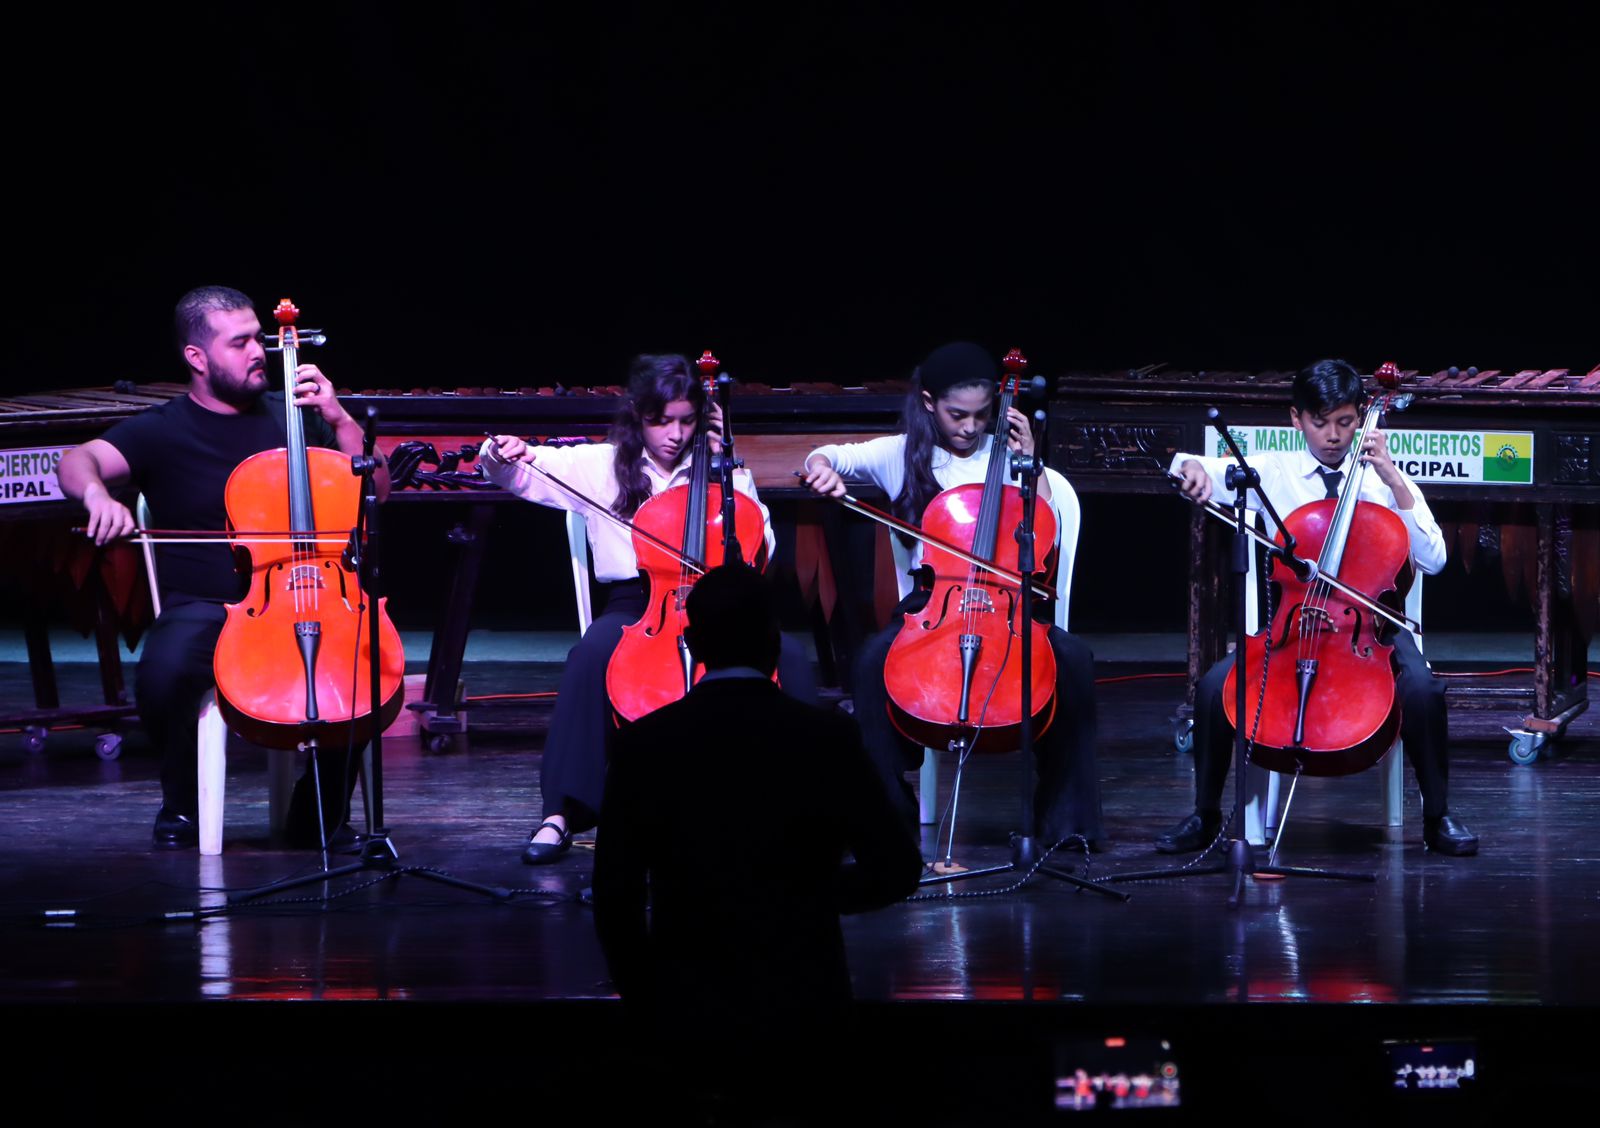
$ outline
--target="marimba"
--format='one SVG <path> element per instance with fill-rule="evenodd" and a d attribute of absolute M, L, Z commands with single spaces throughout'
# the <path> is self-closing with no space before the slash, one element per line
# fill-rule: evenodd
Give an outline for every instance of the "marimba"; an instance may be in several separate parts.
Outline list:
<path fill-rule="evenodd" d="M 1536 671 L 1531 688 L 1475 689 L 1455 704 L 1516 714 L 1513 758 L 1529 760 L 1586 707 L 1586 648 L 1600 614 L 1600 373 L 1600 366 L 1582 375 L 1563 369 L 1506 371 L 1455 369 L 1407 377 L 1416 402 L 1390 425 L 1424 437 L 1401 460 L 1423 484 L 1458 557 L 1496 551 L 1513 592 L 1526 592 L 1534 609 Z M 539 438 L 603 438 L 622 389 L 550 387 L 341 391 L 341 401 L 359 419 L 369 405 L 378 409 L 380 445 L 394 460 L 398 504 L 461 504 L 468 510 L 453 536 L 462 550 L 430 659 L 423 726 L 446 738 L 457 726 L 454 690 L 492 510 L 506 495 L 485 485 L 472 463 L 486 430 Z M 1050 461 L 1080 492 L 1163 493 L 1169 489 L 1159 473 L 1178 450 L 1203 450 L 1205 407 L 1219 405 L 1233 427 L 1284 424 L 1292 373 L 1180 372 L 1143 369 L 1103 373 L 1070 373 L 1056 381 L 1051 409 Z M 784 504 L 808 497 L 792 475 L 807 452 L 825 441 L 892 432 L 904 399 L 904 381 L 851 386 L 817 382 L 777 389 L 756 383 L 738 385 L 733 406 L 740 449 L 765 499 Z M 35 469 L 54 452 L 97 436 L 117 420 L 184 391 L 181 384 L 122 385 L 0 398 L 0 471 L 24 451 Z M 142 588 L 113 568 L 110 583 L 86 583 L 73 620 L 97 632 L 107 704 L 89 711 L 58 709 L 41 618 L 27 627 L 39 710 L 0 720 L 0 725 L 126 715 L 115 633 L 141 630 Z M 1196 511 L 1190 523 L 1188 645 L 1190 675 L 1198 675 L 1223 652 L 1226 639 L 1221 535 Z M 0 509 L 0 528 L 62 529 L 77 507 L 0 478 L 0 495 L 15 487 L 18 495 Z M 1462 436 L 1526 438 L 1526 451 L 1479 450 L 1472 458 L 1519 462 L 1527 480 L 1425 472 L 1430 462 L 1461 464 Z M 3 553 L 10 569 L 89 575 L 94 549 L 79 540 L 67 548 L 44 535 L 31 535 L 32 549 Z M 837 552 L 836 529 L 824 550 Z"/>
<path fill-rule="evenodd" d="M 117 641 L 120 630 L 132 644 L 150 620 L 149 598 L 137 552 L 126 544 L 103 552 L 66 529 L 81 518 L 80 508 L 60 495 L 53 469 L 64 451 L 102 433 L 113 422 L 183 393 L 185 385 L 119 383 L 113 386 L 0 397 L 0 588 L 18 592 L 34 694 L 34 709 L 0 714 L 0 728 L 21 728 L 28 748 L 42 751 L 50 727 L 65 724 L 108 725 L 132 715 L 134 708 L 127 698 Z M 101 678 L 101 703 L 65 707 L 61 705 L 48 636 L 47 613 L 52 604 L 62 605 L 73 625 L 95 638 Z M 114 758 L 120 751 L 120 736 L 112 730 L 97 737 L 96 750 L 104 758 Z"/>

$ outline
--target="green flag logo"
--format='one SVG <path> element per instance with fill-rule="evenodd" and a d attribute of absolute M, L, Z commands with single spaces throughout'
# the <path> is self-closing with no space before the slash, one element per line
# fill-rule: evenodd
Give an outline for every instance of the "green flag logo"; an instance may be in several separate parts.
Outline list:
<path fill-rule="evenodd" d="M 1532 483 L 1532 436 L 1528 434 L 1506 434 L 1484 433 L 1483 481 L 1517 483 Z"/>

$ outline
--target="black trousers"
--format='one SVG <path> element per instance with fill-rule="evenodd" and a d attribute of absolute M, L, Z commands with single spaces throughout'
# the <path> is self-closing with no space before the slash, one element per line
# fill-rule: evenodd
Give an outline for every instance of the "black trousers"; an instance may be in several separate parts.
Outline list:
<path fill-rule="evenodd" d="M 626 627 L 637 621 L 647 608 L 643 581 L 623 581 L 608 585 L 604 608 L 569 653 L 561 678 L 542 759 L 541 786 L 544 815 L 564 814 L 570 831 L 580 832 L 596 825 L 603 795 L 606 769 L 616 725 L 606 689 L 606 671 Z M 802 649 L 785 636 L 779 658 L 778 676 L 785 693 L 814 706 L 818 701 L 815 677 Z"/>
<path fill-rule="evenodd" d="M 203 601 L 176 602 L 168 595 L 168 603 L 147 634 L 136 676 L 135 694 L 141 721 L 162 758 L 161 775 L 164 805 L 193 819 L 198 805 L 197 724 L 202 696 L 215 686 L 213 666 L 215 648 L 227 616 L 223 604 Z M 348 800 L 358 776 L 342 747 L 323 749 L 320 759 L 324 813 L 330 829 L 347 820 Z M 315 807 L 311 799 L 310 771 L 296 787 L 290 820 L 303 821 L 315 832 Z"/>
<path fill-rule="evenodd" d="M 1036 787 L 1034 797 L 1034 826 L 1028 829 L 1043 841 L 1054 842 L 1076 833 L 1093 840 L 1104 837 L 1099 775 L 1096 761 L 1097 718 L 1092 651 L 1082 641 L 1052 626 L 1047 634 L 1056 660 L 1056 711 L 1053 722 L 1035 742 Z M 927 592 L 913 592 L 898 606 L 889 626 L 870 638 L 859 653 L 855 668 L 855 713 L 868 752 L 890 795 L 903 804 L 914 833 L 918 823 L 917 809 L 903 773 L 922 764 L 923 749 L 902 735 L 891 721 L 883 672 L 888 653 L 901 628 L 900 616 L 923 609 L 929 596 Z"/>
<path fill-rule="evenodd" d="M 1396 691 L 1401 711 L 1400 735 L 1421 791 L 1425 818 L 1437 818 L 1446 813 L 1448 776 L 1448 718 L 1443 683 L 1433 676 L 1409 632 L 1399 631 L 1393 641 L 1393 661 L 1397 676 Z M 1230 655 L 1213 666 L 1202 678 L 1196 687 L 1194 743 L 1196 811 L 1220 812 L 1222 795 L 1233 756 L 1233 729 L 1226 719 L 1222 698 L 1225 679 L 1234 662 Z M 1276 660 L 1293 661 L 1280 655 Z"/>

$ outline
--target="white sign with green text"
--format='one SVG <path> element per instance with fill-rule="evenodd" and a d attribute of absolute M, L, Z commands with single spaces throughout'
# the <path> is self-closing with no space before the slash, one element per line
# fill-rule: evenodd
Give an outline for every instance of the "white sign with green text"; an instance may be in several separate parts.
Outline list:
<path fill-rule="evenodd" d="M 67 447 L 0 450 L 0 504 L 10 504 L 65 500 L 56 477 L 56 469 L 62 455 L 72 448 Z"/>
<path fill-rule="evenodd" d="M 1420 484 L 1450 484 L 1527 485 L 1533 482 L 1533 433 L 1468 430 L 1392 430 L 1385 431 L 1391 456 L 1401 471 Z M 1233 426 L 1229 430 L 1247 458 L 1257 452 L 1304 450 L 1305 437 L 1291 426 Z M 1220 457 L 1229 454 L 1218 431 L 1209 425 L 1205 430 L 1205 453 Z"/>

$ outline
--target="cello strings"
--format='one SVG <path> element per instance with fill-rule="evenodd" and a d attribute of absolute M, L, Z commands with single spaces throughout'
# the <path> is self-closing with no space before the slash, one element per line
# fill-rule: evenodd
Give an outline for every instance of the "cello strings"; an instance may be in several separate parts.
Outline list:
<path fill-rule="evenodd" d="M 1341 541 L 1348 545 L 1348 531 L 1353 524 L 1353 513 L 1359 502 L 1359 488 L 1365 465 L 1360 456 L 1365 439 L 1375 421 L 1378 408 L 1376 401 L 1364 416 L 1352 442 L 1352 458 L 1351 469 L 1335 510 L 1334 529 L 1343 531 Z M 1319 611 L 1325 612 L 1333 597 L 1333 588 L 1319 580 Z M 1319 626 L 1327 621 L 1325 615 L 1319 616 Z"/>
<path fill-rule="evenodd" d="M 1326 560 L 1331 536 L 1325 536 L 1323 550 L 1319 554 L 1317 576 L 1308 587 L 1301 605 L 1298 637 L 1297 658 L 1301 661 L 1318 658 L 1327 604 L 1331 601 L 1331 589 L 1321 581 L 1322 567 Z M 1329 530 L 1329 534 L 1336 533 L 1342 527 L 1347 497 L 1351 496 L 1352 474 L 1345 482 L 1345 489 L 1339 493 Z M 1357 431 L 1352 443 L 1353 449 L 1359 450 L 1365 428 L 1365 420 Z"/>
<path fill-rule="evenodd" d="M 1349 531 L 1353 524 L 1353 514 L 1359 502 L 1360 481 L 1367 467 L 1361 455 L 1366 437 L 1383 409 L 1383 401 L 1380 396 L 1370 404 L 1353 438 L 1351 446 L 1351 467 L 1338 498 L 1329 532 L 1336 535 L 1341 548 L 1340 566 L 1343 562 L 1342 549 L 1347 546 Z M 1328 537 L 1318 560 L 1318 574 L 1301 607 L 1298 658 L 1318 660 L 1324 633 L 1336 632 L 1326 611 L 1333 601 L 1334 588 L 1323 579 L 1329 544 Z M 1308 612 L 1311 622 L 1307 626 Z"/>
<path fill-rule="evenodd" d="M 1008 630 L 1005 645 L 993 679 L 986 695 L 974 729 L 973 746 L 975 747 L 977 739 L 986 726 L 986 717 L 993 698 L 998 689 L 1005 667 L 1009 660 L 1014 639 L 1012 633 Z"/>

